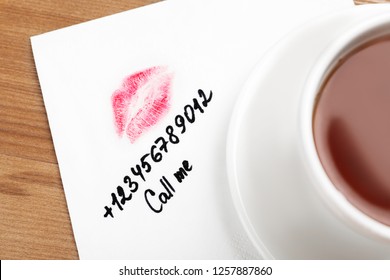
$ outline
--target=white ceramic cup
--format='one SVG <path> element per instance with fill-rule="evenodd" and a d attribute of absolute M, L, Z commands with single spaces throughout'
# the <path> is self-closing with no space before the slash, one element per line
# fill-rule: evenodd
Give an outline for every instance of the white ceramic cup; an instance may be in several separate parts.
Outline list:
<path fill-rule="evenodd" d="M 313 132 L 313 113 L 316 103 L 316 98 L 320 91 L 322 85 L 332 69 L 337 65 L 338 61 L 357 47 L 373 39 L 387 35 L 390 35 L 390 15 L 387 13 L 362 22 L 357 26 L 353 27 L 327 48 L 315 64 L 308 78 L 302 94 L 299 111 L 299 141 L 300 149 L 304 164 L 313 182 L 318 194 L 332 212 L 338 216 L 342 221 L 351 227 L 356 231 L 366 235 L 375 239 L 380 239 L 390 242 L 390 227 L 375 220 L 365 214 L 349 202 L 345 197 L 333 184 L 327 175 L 321 163 L 315 146 Z"/>

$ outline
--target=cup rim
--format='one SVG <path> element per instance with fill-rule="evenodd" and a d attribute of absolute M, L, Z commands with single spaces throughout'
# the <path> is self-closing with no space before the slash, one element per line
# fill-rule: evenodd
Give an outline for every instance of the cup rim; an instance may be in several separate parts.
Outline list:
<path fill-rule="evenodd" d="M 360 210 L 348 201 L 342 193 L 336 188 L 327 175 L 322 165 L 316 150 L 313 132 L 313 112 L 318 94 L 324 81 L 339 60 L 338 57 L 342 57 L 361 44 L 379 37 L 390 35 L 390 17 L 389 12 L 364 21 L 358 25 L 350 29 L 328 47 L 318 59 L 307 78 L 302 94 L 299 107 L 299 140 L 301 153 L 303 156 L 303 161 L 312 178 L 316 191 L 331 211 L 342 220 L 357 231 L 374 238 L 385 240 L 390 242 L 390 227 L 372 218 Z"/>

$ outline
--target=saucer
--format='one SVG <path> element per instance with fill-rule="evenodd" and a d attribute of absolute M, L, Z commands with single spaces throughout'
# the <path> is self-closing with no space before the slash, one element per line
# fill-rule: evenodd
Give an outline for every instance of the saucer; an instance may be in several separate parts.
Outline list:
<path fill-rule="evenodd" d="M 335 39 L 357 23 L 390 10 L 390 5 L 384 4 L 358 6 L 319 18 L 294 31 L 269 50 L 254 70 L 242 90 L 231 120 L 227 144 L 227 169 L 230 187 L 236 209 L 243 225 L 253 244 L 263 258 L 270 259 L 390 259 L 390 244 L 372 240 L 355 232 L 340 221 L 326 207 L 318 196 L 304 170 L 297 147 L 298 111 L 299 100 L 307 76 L 321 54 Z"/>

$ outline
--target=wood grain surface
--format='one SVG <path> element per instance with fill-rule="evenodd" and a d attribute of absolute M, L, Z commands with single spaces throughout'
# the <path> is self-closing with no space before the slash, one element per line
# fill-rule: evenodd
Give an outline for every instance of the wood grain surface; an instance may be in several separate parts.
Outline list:
<path fill-rule="evenodd" d="M 133 8 L 157 2 L 157 0 L 123 0 L 119 1 L 89 0 L 68 1 L 34 0 L 19 1 L 15 0 L 0 0 L 0 150 L 0 259 L 79 259 L 73 235 L 65 198 L 44 106 L 33 59 L 29 38 L 32 36 Z M 358 5 L 367 2 L 387 2 L 385 1 L 368 1 L 355 1 Z"/>

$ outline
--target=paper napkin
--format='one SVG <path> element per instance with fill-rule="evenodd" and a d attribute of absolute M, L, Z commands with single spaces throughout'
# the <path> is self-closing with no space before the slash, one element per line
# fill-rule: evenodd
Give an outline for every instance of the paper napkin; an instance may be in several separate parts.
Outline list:
<path fill-rule="evenodd" d="M 31 38 L 34 56 L 57 156 L 79 255 L 83 259 L 251 259 L 260 257 L 250 243 L 234 209 L 228 184 L 225 163 L 225 144 L 230 116 L 243 84 L 257 62 L 271 46 L 292 29 L 320 15 L 353 5 L 352 0 L 285 0 L 281 1 L 251 0 L 232 1 L 218 0 L 170 0 L 51 32 Z"/>

